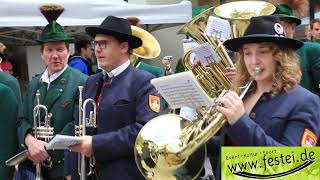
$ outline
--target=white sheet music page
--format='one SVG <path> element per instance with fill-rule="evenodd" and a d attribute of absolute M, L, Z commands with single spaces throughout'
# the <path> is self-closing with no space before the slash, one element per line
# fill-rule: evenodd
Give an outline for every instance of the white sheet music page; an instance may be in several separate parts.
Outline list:
<path fill-rule="evenodd" d="M 80 137 L 73 136 L 61 135 L 55 135 L 53 139 L 48 143 L 48 150 L 65 150 L 69 148 L 69 146 L 76 145 L 74 144 L 79 144 L 83 142 L 83 139 Z"/>
<path fill-rule="evenodd" d="M 205 30 L 205 34 L 206 34 L 213 37 L 218 39 L 222 41 L 224 41 L 230 38 L 231 31 L 231 27 L 228 21 L 224 19 L 219 18 L 212 16 L 210 16 L 208 20 L 207 25 Z"/>
<path fill-rule="evenodd" d="M 171 108 L 180 108 L 186 106 L 192 108 L 196 108 L 200 106 L 207 106 L 212 105 L 213 99 L 208 96 L 198 83 L 195 77 L 191 71 L 185 71 L 187 72 L 178 73 L 173 75 L 152 79 L 151 82 L 162 96 L 167 101 Z"/>
<path fill-rule="evenodd" d="M 193 51 L 200 60 L 201 64 L 203 65 L 207 65 L 211 62 L 221 61 L 220 60 L 222 59 L 220 57 L 213 49 L 209 44 L 208 42 L 202 44 L 197 47 L 194 48 Z"/>
<path fill-rule="evenodd" d="M 200 45 L 193 39 L 191 38 L 187 39 L 184 39 L 182 40 L 183 44 L 183 48 L 184 52 L 185 52 L 191 49 L 191 50 L 196 47 Z"/>

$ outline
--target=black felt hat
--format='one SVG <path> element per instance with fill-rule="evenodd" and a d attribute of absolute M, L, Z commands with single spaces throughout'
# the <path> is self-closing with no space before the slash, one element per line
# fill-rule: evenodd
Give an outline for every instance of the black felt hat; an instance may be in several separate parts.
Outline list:
<path fill-rule="evenodd" d="M 95 38 L 96 34 L 103 34 L 110 35 L 115 37 L 120 38 L 128 42 L 131 48 L 136 48 L 141 46 L 142 45 L 142 41 L 140 38 L 133 35 L 132 34 L 131 26 L 128 20 L 126 19 L 116 17 L 112 16 L 108 16 L 98 27 L 90 27 L 86 28 L 86 32 L 91 36 Z"/>
<path fill-rule="evenodd" d="M 280 25 L 280 21 L 279 17 L 275 16 L 259 16 L 257 17 L 252 17 L 249 25 L 245 32 L 243 37 L 230 39 L 225 41 L 224 44 L 225 47 L 232 51 L 237 52 L 242 45 L 250 43 L 272 42 L 280 46 L 281 47 L 286 47 L 291 48 L 295 50 L 298 49 L 303 46 L 302 42 L 294 39 L 288 38 L 285 37 L 285 33 L 281 24 Z"/>

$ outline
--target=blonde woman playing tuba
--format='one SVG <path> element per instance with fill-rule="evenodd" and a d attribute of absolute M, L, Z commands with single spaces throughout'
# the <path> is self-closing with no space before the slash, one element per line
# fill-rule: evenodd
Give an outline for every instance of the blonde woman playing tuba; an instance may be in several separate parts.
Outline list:
<path fill-rule="evenodd" d="M 232 51 L 239 52 L 240 55 L 236 65 L 237 71 L 237 76 L 234 84 L 239 87 L 243 86 L 253 78 L 254 80 L 249 90 L 242 100 L 237 93 L 230 91 L 225 96 L 218 99 L 220 106 L 217 106 L 217 110 L 225 115 L 228 123 L 224 127 L 219 137 L 215 137 L 210 140 L 208 150 L 219 149 L 217 146 L 227 145 L 228 146 L 316 146 L 318 142 L 320 123 L 318 118 L 320 114 L 320 105 L 319 98 L 315 95 L 298 85 L 301 75 L 298 60 L 294 51 L 302 46 L 302 42 L 292 39 L 286 38 L 278 17 L 274 16 L 261 16 L 252 18 L 250 24 L 242 38 L 231 39 L 224 42 L 225 46 Z M 216 178 L 220 180 L 220 165 L 216 161 Z M 310 139 L 305 138 L 305 135 L 309 135 Z M 215 156 L 218 152 L 211 152 Z"/>

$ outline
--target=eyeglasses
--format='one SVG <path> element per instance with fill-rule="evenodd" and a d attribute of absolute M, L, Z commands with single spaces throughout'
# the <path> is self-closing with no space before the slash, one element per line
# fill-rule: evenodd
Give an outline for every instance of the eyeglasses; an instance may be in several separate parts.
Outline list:
<path fill-rule="evenodd" d="M 113 41 L 104 40 L 101 40 L 97 41 L 93 41 L 91 42 L 91 46 L 94 50 L 96 46 L 98 44 L 101 49 L 105 49 L 107 45 L 112 43 Z"/>

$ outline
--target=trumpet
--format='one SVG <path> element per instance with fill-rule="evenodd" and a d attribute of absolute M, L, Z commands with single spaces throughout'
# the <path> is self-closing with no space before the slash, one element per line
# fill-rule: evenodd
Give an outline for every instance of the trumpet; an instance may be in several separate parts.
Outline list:
<path fill-rule="evenodd" d="M 75 126 L 75 135 L 81 137 L 79 136 L 84 136 L 87 134 L 86 129 L 91 129 L 95 130 L 96 128 L 96 104 L 94 100 L 92 99 L 86 99 L 83 103 L 82 100 L 83 86 L 78 86 L 79 92 L 79 121 L 78 126 Z M 89 172 L 87 172 L 87 164 L 85 155 L 79 153 L 78 158 L 78 173 L 80 177 L 80 180 L 86 180 L 89 175 L 90 177 L 93 173 L 93 168 L 95 164 L 95 160 L 93 156 L 89 158 Z M 90 111 L 89 116 L 89 118 L 87 118 L 87 110 L 86 112 L 87 106 L 91 103 L 93 107 L 93 111 Z"/>
<path fill-rule="evenodd" d="M 37 104 L 34 108 L 33 110 L 34 124 L 33 133 L 34 131 L 34 137 L 39 140 L 44 140 L 42 141 L 48 142 L 53 138 L 54 130 L 53 132 L 53 127 L 50 126 L 51 122 L 50 120 L 52 116 L 52 114 L 47 112 L 49 111 L 47 109 L 45 105 L 40 104 L 40 92 L 39 89 L 36 93 L 37 100 Z M 39 163 L 37 164 L 36 165 L 36 180 L 43 180 L 41 173 L 41 164 Z M 52 167 L 52 162 L 50 158 L 49 160 L 44 163 L 42 163 L 43 166 L 48 167 Z M 41 116 L 41 110 L 43 110 L 45 114 L 45 119 L 43 124 L 41 121 L 42 117 Z"/>
<path fill-rule="evenodd" d="M 51 127 L 51 121 L 52 113 L 48 113 L 47 107 L 41 104 L 40 103 L 40 93 L 39 89 L 36 93 L 37 103 L 33 110 L 33 116 L 34 120 L 33 129 L 34 136 L 36 139 L 44 141 L 48 143 L 53 137 L 54 133 L 53 127 Z M 17 165 L 26 160 L 29 154 L 29 150 L 25 150 L 12 157 L 5 162 L 7 166 L 13 166 Z M 36 164 L 36 180 L 43 180 L 43 178 L 41 174 L 41 165 L 45 166 L 46 167 L 52 167 L 52 162 L 50 158 L 45 162 Z M 44 122 L 41 122 L 42 118 L 41 110 L 42 112 L 43 110 L 45 115 L 44 118 Z"/>

